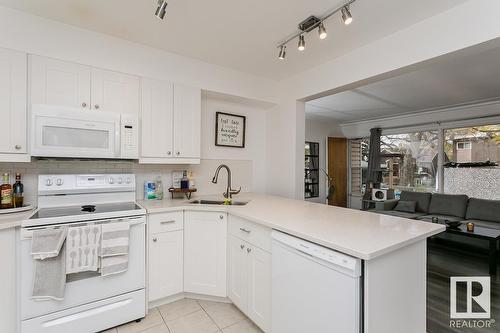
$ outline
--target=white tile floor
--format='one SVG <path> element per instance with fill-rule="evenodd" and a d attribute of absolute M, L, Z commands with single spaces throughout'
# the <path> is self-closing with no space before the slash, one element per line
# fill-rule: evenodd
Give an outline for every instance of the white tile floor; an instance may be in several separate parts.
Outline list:
<path fill-rule="evenodd" d="M 262 331 L 257 327 L 243 314 L 232 304 L 223 303 L 190 299 L 183 299 L 151 310 L 146 318 L 139 323 L 133 322 L 114 328 L 107 330 L 101 333 L 262 333 Z"/>

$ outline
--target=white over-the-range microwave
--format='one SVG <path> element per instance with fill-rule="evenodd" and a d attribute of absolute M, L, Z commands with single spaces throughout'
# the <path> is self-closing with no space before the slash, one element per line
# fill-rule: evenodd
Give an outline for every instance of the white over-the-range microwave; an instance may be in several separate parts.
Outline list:
<path fill-rule="evenodd" d="M 31 114 L 31 155 L 37 157 L 60 157 L 83 158 L 138 159 L 138 116 L 130 114 L 122 114 L 113 112 L 93 111 L 46 105 L 32 105 Z"/>

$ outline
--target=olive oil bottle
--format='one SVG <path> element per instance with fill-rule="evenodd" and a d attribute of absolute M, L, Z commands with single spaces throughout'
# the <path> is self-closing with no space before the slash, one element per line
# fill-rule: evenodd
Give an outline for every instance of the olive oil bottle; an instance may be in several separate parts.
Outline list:
<path fill-rule="evenodd" d="M 12 187 L 10 183 L 10 178 L 8 173 L 4 173 L 3 176 L 3 183 L 0 187 L 0 209 L 6 209 L 13 208 L 13 204 Z"/>
<path fill-rule="evenodd" d="M 21 182 L 21 174 L 17 172 L 15 177 L 16 181 L 13 186 L 13 205 L 15 208 L 22 207 L 23 205 L 23 198 L 24 186 Z"/>

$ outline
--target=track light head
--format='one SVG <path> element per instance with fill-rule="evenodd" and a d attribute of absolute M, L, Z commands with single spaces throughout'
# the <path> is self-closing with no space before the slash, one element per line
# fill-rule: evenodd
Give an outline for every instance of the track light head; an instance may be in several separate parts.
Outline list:
<path fill-rule="evenodd" d="M 342 19 L 345 25 L 348 25 L 352 23 L 353 19 L 351 14 L 349 10 L 349 6 L 344 6 L 341 10 L 342 15 Z"/>
<path fill-rule="evenodd" d="M 304 35 L 300 35 L 299 37 L 298 48 L 299 51 L 304 51 L 305 49 L 305 39 Z"/>
<path fill-rule="evenodd" d="M 327 37 L 327 33 L 323 23 L 322 21 L 319 25 L 318 31 L 319 35 L 320 40 L 321 39 L 325 39 Z"/>
<path fill-rule="evenodd" d="M 279 54 L 278 58 L 281 60 L 284 60 L 286 56 L 286 45 L 281 45 L 280 48 Z"/>
<path fill-rule="evenodd" d="M 163 20 L 166 14 L 166 8 L 168 4 L 166 0 L 158 0 L 158 6 L 155 12 L 155 16 L 162 20 Z"/>

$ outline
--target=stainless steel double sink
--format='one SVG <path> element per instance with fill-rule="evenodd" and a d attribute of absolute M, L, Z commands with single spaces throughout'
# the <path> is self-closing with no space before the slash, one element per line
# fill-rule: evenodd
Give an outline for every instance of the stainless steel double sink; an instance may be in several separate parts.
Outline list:
<path fill-rule="evenodd" d="M 213 205 L 224 205 L 225 200 L 194 200 L 189 202 L 190 204 L 194 204 Z M 241 201 L 232 201 L 230 205 L 237 206 L 243 206 L 247 204 L 249 202 Z"/>

